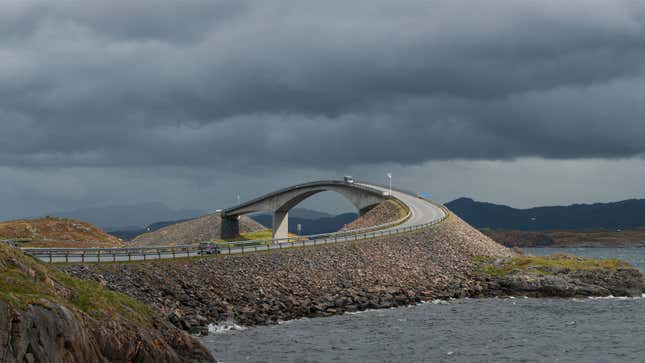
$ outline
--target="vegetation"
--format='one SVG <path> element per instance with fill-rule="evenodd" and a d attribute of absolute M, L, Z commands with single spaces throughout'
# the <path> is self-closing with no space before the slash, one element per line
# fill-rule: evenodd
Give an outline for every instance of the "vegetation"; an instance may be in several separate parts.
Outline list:
<path fill-rule="evenodd" d="M 387 202 L 393 204 L 397 210 L 399 214 L 399 218 L 402 218 L 406 216 L 410 211 L 406 205 L 398 200 L 399 199 L 388 199 Z"/>
<path fill-rule="evenodd" d="M 95 318 L 109 318 L 120 315 L 133 322 L 144 323 L 150 322 L 151 312 L 145 305 L 127 296 L 107 289 L 93 281 L 77 279 L 55 269 L 48 268 L 43 264 L 13 248 L 0 243 L 0 299 L 12 306 L 23 307 L 29 304 L 46 305 L 52 303 L 59 303 L 70 308 L 80 310 Z"/>
<path fill-rule="evenodd" d="M 228 242 L 241 241 L 264 240 L 270 240 L 273 238 L 273 234 L 272 229 L 265 229 L 265 230 L 253 232 L 243 233 L 236 237 L 228 239 L 219 240 L 216 242 Z M 290 233 L 289 236 L 292 237 L 297 237 L 297 235 Z M 252 243 L 248 245 L 253 245 Z"/>
<path fill-rule="evenodd" d="M 545 275 L 555 273 L 559 271 L 604 270 L 614 270 L 631 267 L 626 262 L 615 259 L 599 259 L 583 258 L 567 254 L 555 254 L 546 256 L 520 256 L 504 259 L 497 259 L 486 257 L 476 257 L 475 262 L 479 264 L 477 273 L 493 276 L 505 276 L 520 271 Z"/>
<path fill-rule="evenodd" d="M 632 230 L 607 231 L 609 230 L 577 231 L 560 230 L 540 231 L 496 230 L 485 228 L 480 231 L 494 240 L 507 246 L 519 246 L 523 247 L 546 246 L 552 246 L 556 247 L 567 246 L 610 246 L 645 245 L 645 228 L 641 228 Z"/>
<path fill-rule="evenodd" d="M 242 233 L 238 236 L 233 238 L 227 239 L 226 239 L 221 240 L 225 242 L 236 241 L 254 240 L 267 239 L 272 239 L 272 229 L 265 229 L 265 230 L 254 232 Z"/>
<path fill-rule="evenodd" d="M 28 219 L 0 222 L 0 240 L 9 240 L 20 244 L 24 247 L 118 247 L 124 244 L 117 238 L 107 234 L 95 226 L 85 222 L 71 219 L 47 217 L 46 218 Z"/>

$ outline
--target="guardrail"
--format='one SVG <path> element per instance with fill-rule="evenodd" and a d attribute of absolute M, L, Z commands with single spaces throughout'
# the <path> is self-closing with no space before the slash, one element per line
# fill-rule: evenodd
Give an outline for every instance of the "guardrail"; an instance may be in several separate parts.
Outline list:
<path fill-rule="evenodd" d="M 173 259 L 180 257 L 192 257 L 211 253 L 215 251 L 205 243 L 197 243 L 186 245 L 141 247 L 105 248 L 22 248 L 24 253 L 51 263 L 58 262 L 68 263 L 73 262 L 100 262 L 145 261 L 149 259 L 160 259 L 164 258 Z M 450 214 L 444 206 L 438 205 L 444 212 L 444 216 L 431 222 L 417 225 L 394 228 L 389 228 L 400 224 L 412 216 L 409 209 L 406 216 L 392 222 L 376 226 L 330 233 L 268 240 L 254 240 L 222 243 L 218 243 L 219 253 L 228 255 L 241 253 L 310 246 L 368 239 L 409 232 L 429 227 L 444 221 Z"/>

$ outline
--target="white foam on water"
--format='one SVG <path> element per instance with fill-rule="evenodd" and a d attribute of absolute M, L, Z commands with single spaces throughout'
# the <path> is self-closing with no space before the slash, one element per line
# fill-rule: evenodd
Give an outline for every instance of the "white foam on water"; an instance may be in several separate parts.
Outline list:
<path fill-rule="evenodd" d="M 643 299 L 645 298 L 645 294 L 641 294 L 641 296 L 631 297 L 626 297 L 622 296 L 616 297 L 612 295 L 610 295 L 602 297 L 590 297 L 587 299 L 594 300 L 638 300 Z"/>
<path fill-rule="evenodd" d="M 279 325 L 287 324 L 292 322 L 299 321 L 309 320 L 311 318 L 305 317 L 301 317 L 301 318 L 286 320 L 278 320 L 277 323 Z"/>
<path fill-rule="evenodd" d="M 208 325 L 208 329 L 209 333 L 216 334 L 220 334 L 225 333 L 231 331 L 242 331 L 247 329 L 247 327 L 236 324 L 232 322 L 221 322 L 223 323 L 215 324 L 210 324 Z"/>

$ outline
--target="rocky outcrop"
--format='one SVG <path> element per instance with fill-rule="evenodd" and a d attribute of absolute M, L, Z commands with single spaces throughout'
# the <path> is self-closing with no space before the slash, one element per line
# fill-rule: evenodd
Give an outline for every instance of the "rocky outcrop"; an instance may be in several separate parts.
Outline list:
<path fill-rule="evenodd" d="M 355 220 L 342 228 L 342 230 L 347 230 L 365 228 L 379 225 L 394 222 L 404 217 L 408 212 L 407 208 L 401 202 L 391 199 L 382 202 L 372 208 Z"/>
<path fill-rule="evenodd" d="M 221 239 L 221 230 L 220 226 L 222 221 L 219 213 L 216 213 L 168 226 L 152 232 L 145 233 L 137 237 L 131 242 L 130 246 L 151 246 L 168 245 L 189 244 L 212 240 Z M 266 227 L 245 216 L 241 216 L 239 220 L 239 233 L 256 232 L 266 230 Z"/>
<path fill-rule="evenodd" d="M 251 254 L 185 260 L 159 261 L 131 264 L 70 265 L 64 267 L 65 271 L 75 276 L 102 281 L 109 287 L 145 302 L 163 312 L 177 326 L 196 333 L 203 332 L 209 322 L 231 320 L 245 325 L 264 324 L 307 316 L 323 316 L 358 310 L 406 305 L 429 299 L 464 296 L 469 287 L 469 274 L 476 266 L 472 259 L 476 256 L 504 257 L 513 255 L 509 250 L 494 242 L 455 216 L 451 216 L 448 220 L 430 228 L 410 233 L 362 241 Z"/>
<path fill-rule="evenodd" d="M 600 296 L 641 296 L 645 289 L 641 272 L 621 261 L 615 260 L 599 260 L 589 259 L 568 255 L 555 255 L 539 257 L 532 256 L 526 257 L 517 256 L 509 259 L 497 259 L 484 262 L 473 275 L 474 283 L 469 295 L 479 297 L 521 296 L 538 297 L 577 297 Z"/>
<path fill-rule="evenodd" d="M 207 350 L 196 340 L 170 324 L 155 311 L 132 299 L 104 288 L 96 282 L 79 280 L 47 267 L 11 247 L 0 245 L 0 362 L 155 362 L 215 362 Z"/>

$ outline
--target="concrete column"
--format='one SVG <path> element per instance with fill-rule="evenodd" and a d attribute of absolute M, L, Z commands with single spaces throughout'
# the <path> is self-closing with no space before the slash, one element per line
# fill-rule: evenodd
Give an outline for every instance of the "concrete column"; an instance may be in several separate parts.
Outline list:
<path fill-rule="evenodd" d="M 233 217 L 221 217 L 220 234 L 221 238 L 224 239 L 234 238 L 240 235 L 240 230 L 239 219 L 238 215 Z"/>
<path fill-rule="evenodd" d="M 275 211 L 273 215 L 273 239 L 282 238 L 288 238 L 288 211 Z"/>

